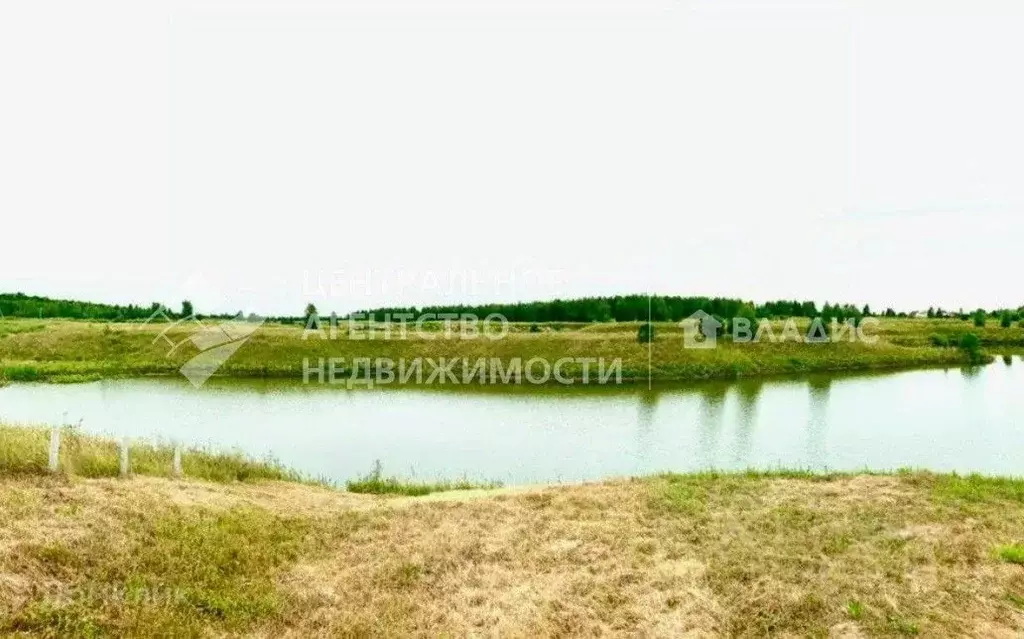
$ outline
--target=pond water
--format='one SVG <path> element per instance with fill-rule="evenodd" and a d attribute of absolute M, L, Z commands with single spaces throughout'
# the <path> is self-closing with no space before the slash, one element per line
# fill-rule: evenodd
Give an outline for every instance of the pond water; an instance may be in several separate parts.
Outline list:
<path fill-rule="evenodd" d="M 270 454 L 300 471 L 341 481 L 366 473 L 379 458 L 386 473 L 427 479 L 468 477 L 514 484 L 567 481 L 700 469 L 791 468 L 842 470 L 914 468 L 1024 476 L 1024 361 L 999 359 L 985 367 L 923 370 L 859 376 L 817 375 L 797 378 L 712 382 L 684 386 L 593 388 L 570 387 L 421 390 L 389 388 L 345 390 L 282 382 L 213 380 L 200 390 L 177 378 L 110 381 L 73 385 L 13 384 L 0 390 L 0 422 L 21 423 L 81 422 L 85 432 L 234 448 L 259 457 Z"/>

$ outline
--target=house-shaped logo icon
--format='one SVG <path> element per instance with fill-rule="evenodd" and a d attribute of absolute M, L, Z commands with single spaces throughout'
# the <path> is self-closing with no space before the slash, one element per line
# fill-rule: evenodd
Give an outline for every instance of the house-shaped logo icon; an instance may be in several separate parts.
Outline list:
<path fill-rule="evenodd" d="M 691 349 L 711 349 L 716 347 L 716 340 L 719 329 L 724 325 L 719 321 L 715 317 L 701 310 L 699 310 L 680 322 L 679 326 L 684 330 L 684 348 Z"/>

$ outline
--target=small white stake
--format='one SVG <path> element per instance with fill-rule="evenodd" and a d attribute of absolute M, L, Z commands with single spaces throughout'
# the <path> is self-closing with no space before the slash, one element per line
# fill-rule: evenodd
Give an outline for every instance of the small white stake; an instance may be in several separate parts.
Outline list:
<path fill-rule="evenodd" d="M 54 426 L 51 431 L 49 458 L 49 470 L 54 473 L 58 471 L 59 467 L 60 434 L 60 426 Z"/>
<path fill-rule="evenodd" d="M 127 477 L 129 473 L 129 449 L 127 437 L 121 439 L 120 454 L 120 477 Z"/>

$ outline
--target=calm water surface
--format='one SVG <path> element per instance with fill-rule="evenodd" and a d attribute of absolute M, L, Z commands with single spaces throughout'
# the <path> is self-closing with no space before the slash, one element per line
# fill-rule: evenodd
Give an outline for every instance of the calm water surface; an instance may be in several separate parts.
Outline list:
<path fill-rule="evenodd" d="M 659 388 L 651 392 L 639 387 L 458 390 L 361 389 L 352 390 L 261 381 L 212 381 L 199 391 L 179 379 L 108 381 L 76 385 L 14 384 L 0 390 L 0 421 L 38 423 L 82 420 L 86 432 L 167 440 L 240 449 L 254 456 L 273 455 L 291 467 L 340 481 L 366 472 L 378 458 L 388 474 L 413 475 L 424 479 L 462 477 L 499 480 L 509 484 L 579 480 L 665 471 L 792 467 L 839 470 L 917 468 L 1024 475 L 1024 362 L 1016 357 L 1009 366 L 1002 359 L 982 368 L 915 371 L 866 376 L 819 375 L 798 379 L 756 380 Z"/>

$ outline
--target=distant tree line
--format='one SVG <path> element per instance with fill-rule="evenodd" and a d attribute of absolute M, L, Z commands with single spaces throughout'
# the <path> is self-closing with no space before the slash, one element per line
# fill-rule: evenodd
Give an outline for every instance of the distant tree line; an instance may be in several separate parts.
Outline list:
<path fill-rule="evenodd" d="M 362 316 L 371 315 L 382 320 L 387 315 L 404 314 L 416 317 L 426 314 L 470 314 L 482 317 L 492 314 L 499 314 L 513 322 L 578 322 L 639 321 L 678 321 L 700 311 L 719 318 L 744 317 L 750 319 L 773 318 L 822 318 L 827 322 L 833 319 L 858 321 L 865 317 L 897 317 L 926 316 L 932 318 L 954 318 L 969 320 L 977 317 L 978 311 L 987 317 L 998 318 L 1002 325 L 1015 321 L 1024 321 L 1024 307 L 1014 310 L 1006 309 L 950 312 L 932 307 L 925 313 L 898 312 L 891 308 L 875 313 L 868 304 L 861 306 L 849 303 L 825 303 L 820 309 L 814 301 L 778 300 L 757 304 L 737 298 L 664 296 L 625 295 L 619 296 L 498 304 L 466 305 L 448 305 L 419 307 L 384 307 L 359 312 Z"/>
<path fill-rule="evenodd" d="M 899 317 L 918 316 L 971 320 L 979 327 L 993 317 L 1005 328 L 1017 321 L 1024 322 L 1024 308 L 965 311 L 961 309 L 953 312 L 933 307 L 918 313 L 895 312 L 891 307 L 877 314 L 867 305 L 825 303 L 820 310 L 814 301 L 778 300 L 757 304 L 737 298 L 692 296 L 618 295 L 614 296 L 512 303 L 439 305 L 422 307 L 386 307 L 360 312 L 383 320 L 386 315 L 406 314 L 416 318 L 426 314 L 470 314 L 482 317 L 497 313 L 512 322 L 534 323 L 553 322 L 662 321 L 679 321 L 698 311 L 723 319 L 741 317 L 749 319 L 802 317 L 858 321 L 869 316 Z M 107 304 L 31 296 L 20 293 L 0 293 L 0 317 L 53 318 L 130 321 L 147 319 L 162 310 L 171 319 L 190 317 L 196 311 L 189 300 L 183 300 L 177 312 L 155 301 L 148 306 Z M 306 322 L 312 315 L 318 315 L 315 305 L 308 304 L 301 316 L 267 317 L 268 321 L 285 323 Z M 196 314 L 197 318 L 233 319 L 237 314 Z"/>
<path fill-rule="evenodd" d="M 145 320 L 155 315 L 159 316 L 161 310 L 169 319 L 178 319 L 192 316 L 195 311 L 190 300 L 183 300 L 179 311 L 172 310 L 159 302 L 154 302 L 147 306 L 131 304 L 125 305 L 117 305 L 71 300 L 55 299 L 39 296 L 32 296 L 20 293 L 0 293 L 0 317 L 25 318 L 103 320 L 121 321 Z M 236 314 L 198 315 L 195 317 L 234 318 Z"/>
<path fill-rule="evenodd" d="M 470 314 L 482 317 L 497 313 L 512 322 L 578 322 L 633 321 L 679 321 L 699 311 L 718 317 L 728 318 L 733 317 L 816 317 L 822 314 L 813 301 L 799 301 L 779 300 L 758 305 L 738 298 L 665 296 L 624 295 L 618 296 L 499 304 L 427 306 L 422 308 L 412 307 L 390 307 L 361 311 L 362 315 L 372 315 L 381 320 L 386 315 L 405 314 L 417 317 L 426 314 Z M 830 316 L 851 317 L 862 314 L 861 310 L 852 305 L 827 305 L 823 308 Z M 871 312 L 866 305 L 863 311 Z"/>
<path fill-rule="evenodd" d="M 6 317 L 41 318 L 99 319 L 106 320 L 135 320 L 148 318 L 162 306 L 156 301 L 149 306 L 139 306 L 131 304 L 125 306 L 69 300 L 63 300 L 37 296 L 31 296 L 20 293 L 6 294 L 0 294 L 0 312 Z"/>
<path fill-rule="evenodd" d="M 361 312 L 382 319 L 385 314 L 410 314 L 416 317 L 426 314 L 472 314 L 481 317 L 497 313 L 512 322 L 582 322 L 633 321 L 647 320 L 649 316 L 656 321 L 676 321 L 686 317 L 699 310 L 715 315 L 732 316 L 746 303 L 741 299 L 723 298 L 665 296 L 625 295 L 623 296 L 582 298 L 578 299 L 474 305 L 444 305 L 440 306 L 379 308 Z"/>

